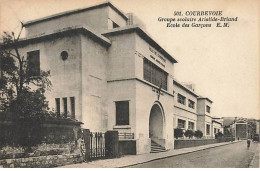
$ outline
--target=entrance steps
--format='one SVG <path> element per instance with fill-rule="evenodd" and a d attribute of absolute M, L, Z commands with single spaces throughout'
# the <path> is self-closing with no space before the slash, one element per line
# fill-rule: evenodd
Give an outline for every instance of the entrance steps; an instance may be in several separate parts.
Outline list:
<path fill-rule="evenodd" d="M 151 141 L 151 153 L 167 152 L 166 151 L 168 150 L 164 149 L 166 148 L 158 144 L 153 141 Z"/>

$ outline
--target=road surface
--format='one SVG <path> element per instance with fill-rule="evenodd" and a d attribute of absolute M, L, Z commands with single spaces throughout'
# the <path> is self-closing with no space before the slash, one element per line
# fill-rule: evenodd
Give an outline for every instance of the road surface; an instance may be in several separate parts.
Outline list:
<path fill-rule="evenodd" d="M 259 153 L 259 143 L 251 143 L 250 149 L 248 151 L 247 148 L 246 141 L 242 141 L 237 143 L 236 143 L 218 147 L 196 152 L 181 155 L 149 162 L 148 163 L 140 164 L 132 166 L 132 168 L 193 168 L 191 167 L 198 168 L 247 168 L 252 160 L 255 153 Z M 257 161 L 258 165 L 259 167 L 259 161 Z"/>

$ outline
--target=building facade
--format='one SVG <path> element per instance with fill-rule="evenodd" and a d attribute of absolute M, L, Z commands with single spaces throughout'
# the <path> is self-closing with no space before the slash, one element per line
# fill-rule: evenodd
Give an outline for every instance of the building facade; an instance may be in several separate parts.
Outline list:
<path fill-rule="evenodd" d="M 209 98 L 205 98 L 198 95 L 195 91 L 195 86 L 192 84 L 179 83 L 175 78 L 173 82 L 174 88 L 174 96 L 175 94 L 174 103 L 174 127 L 177 128 L 183 129 L 184 131 L 189 130 L 195 131 L 198 130 L 202 131 L 204 137 L 209 138 L 214 138 L 216 133 L 221 132 L 223 133 L 223 119 L 221 118 L 213 117 L 211 112 L 212 102 Z"/>
<path fill-rule="evenodd" d="M 133 139 L 136 143 L 136 154 L 150 153 L 151 149 L 151 141 L 168 149 L 174 148 L 174 128 L 178 127 L 183 129 L 200 130 L 208 137 L 212 136 L 213 125 L 210 110 L 212 101 L 207 98 L 203 98 L 196 94 L 192 88 L 177 82 L 174 78 L 174 65 L 178 62 L 166 50 L 153 40 L 151 36 L 145 32 L 143 23 L 131 14 L 126 15 L 109 2 L 94 6 L 66 12 L 25 23 L 26 37 L 17 43 L 21 55 L 26 57 L 30 63 L 33 71 L 50 70 L 50 80 L 53 85 L 52 91 L 45 93 L 51 107 L 57 114 L 75 119 L 84 123 L 83 127 L 95 132 L 99 131 L 116 130 L 120 133 L 129 133 L 134 135 Z"/>
<path fill-rule="evenodd" d="M 197 129 L 197 99 L 198 95 L 191 89 L 187 87 L 187 85 L 180 83 L 175 78 L 173 82 L 174 88 L 174 92 L 175 96 L 174 101 L 174 122 L 175 128 L 179 128 L 185 130 L 191 130 L 196 131 Z"/>
<path fill-rule="evenodd" d="M 213 134 L 213 132 L 212 127 L 213 127 L 211 111 L 211 106 L 213 102 L 208 98 L 202 97 L 198 97 L 197 100 L 198 100 L 197 105 L 197 110 L 198 114 L 197 121 L 197 129 L 201 130 L 206 138 L 212 138 Z"/>
<path fill-rule="evenodd" d="M 212 120 L 212 125 L 213 135 L 215 135 L 215 134 L 220 132 L 223 133 L 224 133 L 224 129 L 223 125 L 224 119 L 223 118 L 213 117 Z"/>

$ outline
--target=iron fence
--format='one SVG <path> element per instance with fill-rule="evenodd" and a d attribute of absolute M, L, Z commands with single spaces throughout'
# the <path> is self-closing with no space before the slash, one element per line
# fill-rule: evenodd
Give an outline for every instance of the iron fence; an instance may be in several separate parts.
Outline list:
<path fill-rule="evenodd" d="M 90 148 L 89 157 L 91 160 L 96 159 L 104 158 L 105 156 L 105 134 L 101 132 L 94 132 L 96 133 L 91 132 L 90 135 Z"/>

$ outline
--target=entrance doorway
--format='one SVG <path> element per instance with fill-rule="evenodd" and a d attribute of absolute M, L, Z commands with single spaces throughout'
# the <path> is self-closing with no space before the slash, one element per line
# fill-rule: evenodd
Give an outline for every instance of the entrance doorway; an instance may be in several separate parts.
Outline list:
<path fill-rule="evenodd" d="M 156 102 L 151 109 L 150 113 L 149 124 L 149 137 L 151 140 L 153 142 L 160 145 L 160 146 L 164 147 L 165 145 L 165 122 L 163 109 L 160 103 Z"/>

